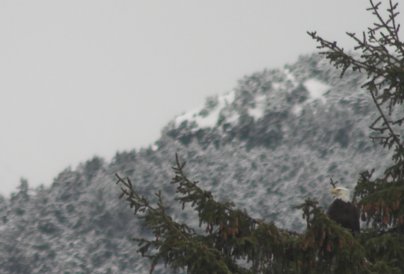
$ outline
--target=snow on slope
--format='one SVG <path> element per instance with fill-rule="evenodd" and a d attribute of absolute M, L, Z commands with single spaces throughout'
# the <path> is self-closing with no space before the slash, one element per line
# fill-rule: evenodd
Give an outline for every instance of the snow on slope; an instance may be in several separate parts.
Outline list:
<path fill-rule="evenodd" d="M 305 78 L 298 78 L 293 70 L 285 67 L 283 69 L 263 72 L 254 77 L 261 78 L 270 83 L 271 88 L 264 88 L 252 96 L 249 106 L 246 109 L 248 115 L 257 121 L 263 118 L 268 108 L 274 111 L 279 109 L 279 100 L 282 96 L 277 93 L 290 93 L 300 85 L 308 92 L 308 99 L 294 104 L 291 108 L 291 112 L 296 116 L 300 116 L 302 111 L 306 105 L 316 102 L 320 102 L 324 104 L 327 103 L 326 94 L 332 87 L 315 77 L 307 75 Z M 173 123 L 177 129 L 182 123 L 187 122 L 192 128 L 193 132 L 203 128 L 215 128 L 220 118 L 225 120 L 228 124 L 236 124 L 241 115 L 234 107 L 230 107 L 235 100 L 240 100 L 241 92 L 234 90 L 223 95 L 210 98 L 204 106 L 188 112 L 177 117 Z M 258 86 L 264 82 L 259 83 L 251 83 L 251 87 L 247 85 L 246 90 L 257 90 L 262 87 Z"/>
<path fill-rule="evenodd" d="M 232 105 L 235 101 L 240 99 L 241 93 L 236 89 L 222 95 L 209 98 L 206 104 L 203 106 L 187 112 L 175 118 L 174 125 L 177 129 L 182 123 L 187 122 L 188 126 L 191 125 L 193 132 L 203 128 L 213 128 L 217 126 L 219 119 L 224 119 L 226 123 L 235 124 L 240 117 L 240 113 Z M 299 82 L 291 71 L 286 67 L 280 70 L 266 71 L 262 73 L 258 73 L 258 78 L 262 77 L 271 83 L 271 88 L 262 90 L 254 95 L 250 105 L 246 110 L 248 114 L 256 121 L 264 117 L 267 109 L 270 105 L 274 110 L 278 107 L 275 102 L 279 96 L 277 93 L 287 93 L 297 87 Z M 322 98 L 323 90 L 329 87 L 316 80 L 307 80 L 307 86 L 311 91 L 313 99 Z M 248 86 L 246 90 L 255 90 L 257 87 Z"/>
<path fill-rule="evenodd" d="M 179 116 L 175 119 L 175 126 L 177 127 L 181 125 L 184 121 L 188 121 L 190 123 L 195 122 L 198 128 L 204 128 L 215 127 L 217 122 L 219 118 L 220 111 L 225 107 L 231 104 L 234 100 L 235 96 L 234 91 L 232 91 L 218 97 L 211 98 L 211 102 L 212 106 L 208 106 L 208 110 L 206 107 L 198 108 L 194 110 Z"/>
<path fill-rule="evenodd" d="M 249 115 L 253 117 L 256 120 L 258 120 L 263 117 L 265 113 L 265 109 L 267 105 L 266 98 L 267 98 L 265 94 L 261 94 L 261 95 L 256 96 L 254 106 L 253 108 L 249 108 L 248 111 Z"/>
<path fill-rule="evenodd" d="M 326 91 L 328 91 L 331 87 L 324 83 L 316 79 L 312 78 L 307 80 L 303 83 L 303 84 L 305 88 L 309 91 L 310 95 L 311 96 L 310 101 L 319 100 L 323 102 L 324 104 L 326 101 L 326 99 L 324 95 Z"/>
<path fill-rule="evenodd" d="M 294 105 L 291 110 L 292 113 L 297 116 L 300 116 L 303 109 L 306 104 L 318 101 L 322 102 L 324 105 L 327 101 L 327 100 L 324 94 L 332 88 L 328 85 L 314 78 L 309 78 L 303 82 L 303 85 L 308 92 L 310 97 L 303 103 Z"/>

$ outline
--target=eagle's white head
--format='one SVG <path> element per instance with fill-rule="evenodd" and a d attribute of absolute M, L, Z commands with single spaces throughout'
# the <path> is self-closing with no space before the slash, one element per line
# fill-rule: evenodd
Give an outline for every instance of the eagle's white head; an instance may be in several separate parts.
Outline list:
<path fill-rule="evenodd" d="M 331 193 L 333 197 L 343 200 L 345 202 L 349 202 L 350 200 L 350 192 L 347 188 L 343 187 L 335 187 L 331 189 Z"/>

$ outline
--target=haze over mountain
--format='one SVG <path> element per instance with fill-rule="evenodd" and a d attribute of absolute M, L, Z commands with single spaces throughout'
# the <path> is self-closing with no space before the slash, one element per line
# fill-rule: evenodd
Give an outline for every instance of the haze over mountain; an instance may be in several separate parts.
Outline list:
<path fill-rule="evenodd" d="M 136 246 L 129 238 L 146 233 L 126 204 L 118 199 L 119 190 L 114 183 L 114 174 L 118 173 L 131 179 L 142 194 L 151 197 L 156 190 L 162 190 L 175 218 L 197 225 L 197 221 L 187 209 L 183 213 L 172 203 L 173 189 L 169 182 L 172 175 L 171 168 L 176 152 L 187 161 L 187 172 L 191 179 L 197 180 L 219 200 L 231 200 L 252 215 L 291 230 L 301 231 L 304 227 L 300 211 L 294 208 L 307 197 L 317 198 L 322 206 L 327 206 L 330 198 L 328 193 L 330 177 L 351 189 L 362 171 L 376 167 L 376 173 L 383 171 L 381 164 L 388 165 L 389 155 L 370 142 L 368 128 L 375 110 L 368 95 L 360 87 L 366 78 L 350 71 L 342 80 L 339 73 L 318 55 L 300 57 L 297 62 L 278 69 L 260 71 L 242 78 L 233 90 L 218 96 L 208 98 L 202 107 L 179 115 L 163 128 L 160 137 L 151 147 L 117 153 L 110 163 L 98 158 L 87 160 L 74 169 L 67 168 L 57 176 L 50 187 L 29 188 L 29 182 L 22 180 L 19 189 L 10 197 L 0 199 L 0 273 L 147 273 L 149 262 L 135 252 Z"/>

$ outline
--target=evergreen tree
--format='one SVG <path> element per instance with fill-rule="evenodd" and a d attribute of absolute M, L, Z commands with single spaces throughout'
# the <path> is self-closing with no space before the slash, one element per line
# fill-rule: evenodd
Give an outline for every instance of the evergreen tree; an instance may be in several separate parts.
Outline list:
<path fill-rule="evenodd" d="M 143 197 L 129 179 L 117 176 L 123 197 L 152 233 L 151 237 L 137 238 L 141 255 L 151 260 L 151 273 L 160 262 L 176 271 L 182 271 L 193 274 L 204 273 L 379 273 L 404 273 L 404 146 L 399 134 L 404 118 L 400 117 L 400 108 L 404 100 L 404 45 L 399 38 L 399 24 L 397 24 L 398 4 L 389 0 L 386 16 L 380 9 L 381 4 L 370 0 L 370 10 L 377 20 L 360 38 L 355 33 L 347 33 L 357 44 L 355 53 L 347 53 L 335 42 L 331 42 L 312 32 L 307 33 L 318 42 L 323 55 L 334 65 L 341 70 L 341 78 L 348 69 L 362 72 L 368 76 L 368 80 L 363 86 L 369 93 L 373 100 L 378 116 L 370 125 L 373 132 L 371 139 L 392 151 L 392 163 L 380 177 L 374 178 L 372 170 L 362 173 L 355 189 L 354 201 L 360 209 L 362 221 L 367 224 L 357 236 L 329 219 L 314 199 L 308 199 L 299 207 L 307 224 L 305 232 L 297 233 L 277 227 L 268 220 L 261 220 L 253 218 L 245 211 L 237 209 L 232 202 L 220 202 L 215 199 L 213 194 L 200 188 L 197 182 L 190 179 L 186 174 L 185 163 L 177 155 L 174 167 L 174 176 L 171 182 L 176 188 L 176 200 L 183 208 L 188 207 L 194 209 L 199 220 L 199 227 L 192 227 L 191 222 L 173 218 L 170 209 L 165 205 L 162 193 L 158 191 L 154 200 Z"/>

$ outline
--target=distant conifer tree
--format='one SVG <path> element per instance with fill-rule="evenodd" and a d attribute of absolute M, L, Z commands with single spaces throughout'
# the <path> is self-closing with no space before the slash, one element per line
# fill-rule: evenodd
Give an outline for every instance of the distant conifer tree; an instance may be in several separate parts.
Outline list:
<path fill-rule="evenodd" d="M 184 207 L 189 206 L 195 210 L 199 219 L 199 228 L 192 227 L 187 223 L 182 223 L 171 216 L 164 202 L 161 192 L 156 193 L 157 202 L 152 202 L 137 192 L 130 179 L 117 176 L 123 197 L 152 233 L 153 237 L 136 239 L 141 255 L 151 260 L 150 273 L 154 271 L 156 264 L 163 263 L 176 272 L 180 271 L 194 274 L 223 273 L 404 273 L 404 146 L 399 134 L 404 120 L 402 106 L 404 99 L 404 45 L 399 38 L 399 24 L 397 24 L 398 4 L 389 0 L 386 16 L 380 9 L 381 4 L 370 0 L 370 10 L 376 19 L 376 23 L 360 36 L 353 33 L 347 33 L 357 44 L 354 53 L 347 53 L 336 43 L 324 39 L 315 32 L 307 33 L 318 42 L 323 55 L 334 65 L 341 70 L 341 78 L 348 69 L 362 72 L 368 76 L 368 80 L 363 86 L 369 93 L 373 100 L 378 116 L 370 125 L 373 132 L 371 139 L 378 142 L 393 152 L 392 163 L 379 178 L 373 178 L 371 171 L 362 173 L 355 188 L 354 201 L 360 209 L 362 221 L 367 224 L 359 234 L 354 234 L 330 219 L 318 205 L 316 200 L 308 199 L 299 207 L 307 224 L 305 232 L 296 233 L 277 227 L 269 220 L 260 220 L 250 217 L 247 212 L 235 208 L 233 202 L 220 202 L 215 199 L 213 194 L 202 189 L 184 173 L 185 163 L 177 155 L 172 183 L 176 188 L 176 200 Z"/>

